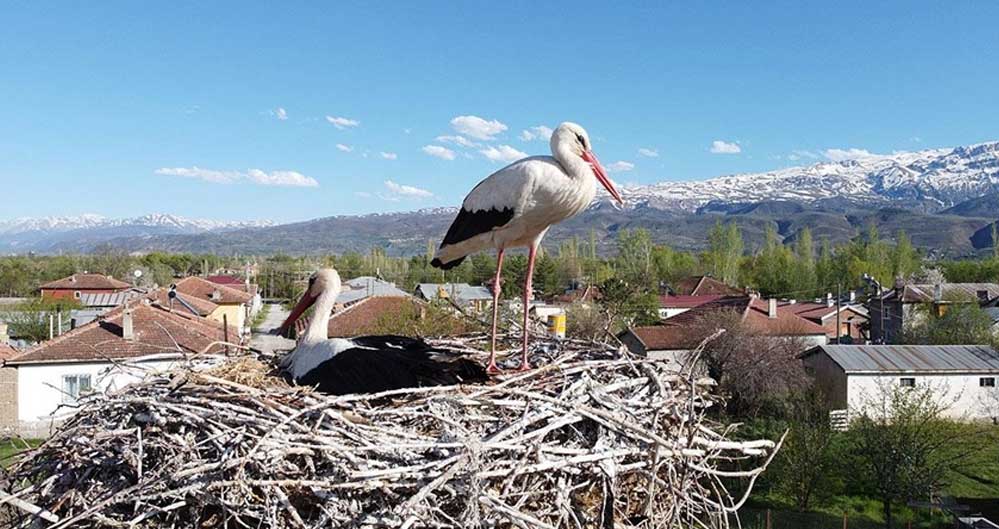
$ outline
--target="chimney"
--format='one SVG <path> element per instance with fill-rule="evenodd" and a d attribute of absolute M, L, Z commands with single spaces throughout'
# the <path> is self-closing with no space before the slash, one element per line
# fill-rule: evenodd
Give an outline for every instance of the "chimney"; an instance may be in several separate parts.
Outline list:
<path fill-rule="evenodd" d="M 8 325 L 5 323 L 0 323 L 0 345 L 8 344 L 10 340 L 8 333 Z"/>
<path fill-rule="evenodd" d="M 941 284 L 935 284 L 934 287 L 934 301 L 938 302 L 942 301 L 943 292 L 943 288 Z"/>
<path fill-rule="evenodd" d="M 122 322 L 122 338 L 130 341 L 134 339 L 134 335 L 133 318 L 132 312 L 130 308 L 126 308 L 123 313 Z"/>
<path fill-rule="evenodd" d="M 834 298 L 832 293 L 827 293 L 826 296 L 826 305 L 827 307 L 831 307 L 835 306 L 835 303 Z"/>
<path fill-rule="evenodd" d="M 771 319 L 777 319 L 777 298 L 769 298 L 768 301 L 768 317 Z"/>
<path fill-rule="evenodd" d="M 850 290 L 849 293 L 849 301 L 851 304 L 856 302 L 856 297 L 857 295 L 855 290 Z"/>

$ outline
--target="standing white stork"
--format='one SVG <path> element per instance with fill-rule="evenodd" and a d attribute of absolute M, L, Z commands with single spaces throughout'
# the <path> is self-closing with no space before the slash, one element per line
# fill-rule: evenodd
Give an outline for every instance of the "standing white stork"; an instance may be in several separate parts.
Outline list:
<path fill-rule="evenodd" d="M 524 321 L 522 370 L 528 369 L 528 310 L 532 292 L 532 278 L 538 246 L 551 225 L 572 217 L 587 208 L 595 197 L 597 180 L 603 185 L 615 200 L 623 204 L 622 199 L 595 155 L 587 132 L 578 124 L 564 121 L 554 132 L 550 141 L 552 156 L 534 156 L 517 161 L 494 173 L 478 184 L 464 200 L 462 207 L 445 236 L 431 265 L 445 270 L 458 266 L 468 254 L 494 247 L 497 251 L 497 266 L 493 289 L 493 313 L 491 354 L 487 370 L 492 373 L 499 371 L 495 363 L 497 323 L 501 273 L 505 249 L 525 246 L 529 252 L 527 274 L 524 289 Z"/>
<path fill-rule="evenodd" d="M 464 358 L 446 358 L 446 351 L 434 348 L 421 340 L 399 336 L 366 336 L 347 339 L 328 339 L 329 318 L 341 290 L 341 279 L 334 269 L 322 269 L 310 276 L 308 287 L 302 298 L 276 332 L 283 335 L 309 308 L 314 306 L 313 314 L 295 349 L 282 358 L 279 366 L 283 376 L 298 385 L 315 387 L 321 392 L 338 395 L 354 393 L 373 393 L 395 389 L 486 381 L 488 377 L 481 365 Z"/>

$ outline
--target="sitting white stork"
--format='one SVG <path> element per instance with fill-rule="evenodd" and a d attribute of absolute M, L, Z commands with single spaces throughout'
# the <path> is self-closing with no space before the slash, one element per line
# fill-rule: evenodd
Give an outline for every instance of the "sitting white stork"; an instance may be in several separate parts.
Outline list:
<path fill-rule="evenodd" d="M 497 322 L 502 265 L 505 249 L 525 246 L 529 251 L 527 275 L 524 288 L 524 321 L 522 369 L 528 369 L 528 312 L 532 291 L 532 278 L 538 246 L 550 226 L 574 216 L 587 208 L 596 195 L 595 180 L 600 182 L 619 204 L 624 202 L 593 152 L 587 132 L 577 124 L 564 121 L 553 133 L 550 144 L 553 156 L 534 156 L 517 161 L 494 173 L 478 184 L 465 199 L 461 209 L 443 239 L 432 265 L 446 270 L 459 265 L 466 256 L 487 248 L 494 248 L 498 251 L 496 276 L 493 285 L 493 315 L 491 357 L 487 369 L 491 374 L 499 371 L 495 363 Z"/>
<path fill-rule="evenodd" d="M 321 392 L 338 395 L 356 393 L 373 393 L 396 389 L 486 381 L 488 377 L 481 365 L 467 359 L 444 358 L 446 351 L 433 348 L 421 340 L 399 336 L 366 336 L 347 339 L 328 339 L 329 318 L 341 290 L 341 279 L 334 269 L 322 269 L 310 276 L 308 288 L 299 302 L 276 332 L 283 335 L 309 308 L 314 306 L 313 314 L 295 349 L 284 357 L 279 366 L 283 376 L 298 385 L 315 387 Z"/>

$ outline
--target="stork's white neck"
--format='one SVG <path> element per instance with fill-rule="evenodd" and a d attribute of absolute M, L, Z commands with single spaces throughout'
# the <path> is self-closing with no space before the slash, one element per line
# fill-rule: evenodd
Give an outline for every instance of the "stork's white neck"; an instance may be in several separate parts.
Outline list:
<path fill-rule="evenodd" d="M 308 344 L 322 342 L 328 340 L 328 328 L 330 316 L 339 293 L 339 288 L 328 288 L 322 292 L 313 307 L 313 315 L 300 342 Z"/>
<path fill-rule="evenodd" d="M 593 176 L 592 170 L 589 164 L 577 153 L 573 142 L 562 140 L 553 142 L 552 149 L 553 156 L 563 167 L 568 175 L 582 183 L 591 183 Z"/>

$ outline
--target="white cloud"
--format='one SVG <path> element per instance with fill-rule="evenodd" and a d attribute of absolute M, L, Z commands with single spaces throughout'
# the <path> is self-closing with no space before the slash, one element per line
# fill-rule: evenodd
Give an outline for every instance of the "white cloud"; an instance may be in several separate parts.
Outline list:
<path fill-rule="evenodd" d="M 625 172 L 633 170 L 635 166 L 633 163 L 626 161 L 617 161 L 608 165 L 606 168 L 608 172 Z"/>
<path fill-rule="evenodd" d="M 257 169 L 252 169 L 247 172 L 247 178 L 251 181 L 262 185 L 273 186 L 308 187 L 318 187 L 319 183 L 314 179 L 294 171 L 277 171 L 267 172 Z"/>
<path fill-rule="evenodd" d="M 454 129 L 460 134 L 481 140 L 493 140 L 495 135 L 505 131 L 509 128 L 506 125 L 496 120 L 487 120 L 477 116 L 468 115 L 466 116 L 458 116 L 452 119 L 450 123 Z"/>
<path fill-rule="evenodd" d="M 380 156 L 385 159 L 392 160 L 396 160 L 397 158 L 398 157 L 396 153 L 392 152 L 380 152 Z"/>
<path fill-rule="evenodd" d="M 465 147 L 478 147 L 482 145 L 472 141 L 460 135 L 443 135 L 435 138 L 436 141 L 443 143 L 449 143 Z"/>
<path fill-rule="evenodd" d="M 826 149 L 823 153 L 825 157 L 833 161 L 840 161 L 861 159 L 870 158 L 876 158 L 880 156 L 863 149 L 854 148 L 844 149 L 834 149 Z"/>
<path fill-rule="evenodd" d="M 550 128 L 543 125 L 531 127 L 529 129 L 523 130 L 519 136 L 521 140 L 526 141 L 538 140 L 541 141 L 549 141 L 554 131 Z"/>
<path fill-rule="evenodd" d="M 387 179 L 384 183 L 387 190 L 395 195 L 412 198 L 429 198 L 435 196 L 430 191 L 413 186 L 400 184 Z"/>
<path fill-rule="evenodd" d="M 279 107 L 274 111 L 274 115 L 278 118 L 276 119 L 281 120 L 283 121 L 288 119 L 288 116 L 286 110 L 282 107 Z"/>
<path fill-rule="evenodd" d="M 339 143 L 335 145 L 337 149 L 343 152 L 348 152 L 348 153 L 353 151 L 353 147 L 343 144 Z"/>
<path fill-rule="evenodd" d="M 501 145 L 498 147 L 490 146 L 486 149 L 480 150 L 480 153 L 488 159 L 497 162 L 512 162 L 527 157 L 527 154 L 516 149 L 508 145 Z"/>
<path fill-rule="evenodd" d="M 241 173 L 234 171 L 222 171 L 205 169 L 195 166 L 188 168 L 179 167 L 175 168 L 159 168 L 153 172 L 158 175 L 173 176 L 198 179 L 215 183 L 233 183 L 241 178 Z"/>
<path fill-rule="evenodd" d="M 650 148 L 639 148 L 638 153 L 643 156 L 653 158 L 659 157 L 659 153 L 658 150 Z"/>
<path fill-rule="evenodd" d="M 360 123 L 356 120 L 343 117 L 336 117 L 327 115 L 325 118 L 327 121 L 338 129 L 343 130 L 347 128 L 357 127 Z"/>
<path fill-rule="evenodd" d="M 159 168 L 153 172 L 158 175 L 171 176 L 199 179 L 208 182 L 230 184 L 241 181 L 245 181 L 268 186 L 307 187 L 318 187 L 319 183 L 315 179 L 294 171 L 276 171 L 268 172 L 258 169 L 250 169 L 246 172 L 232 171 L 224 171 L 205 169 L 195 166 L 188 168 Z"/>
<path fill-rule="evenodd" d="M 721 140 L 716 140 L 712 142 L 710 150 L 711 153 L 720 154 L 735 154 L 741 152 L 741 148 L 738 142 L 728 142 Z"/>
<path fill-rule="evenodd" d="M 429 155 L 446 160 L 454 160 L 456 156 L 454 151 L 437 145 L 427 145 L 422 148 L 423 152 Z"/>

